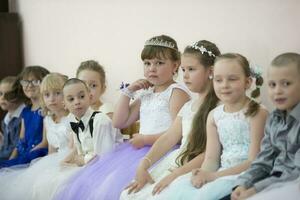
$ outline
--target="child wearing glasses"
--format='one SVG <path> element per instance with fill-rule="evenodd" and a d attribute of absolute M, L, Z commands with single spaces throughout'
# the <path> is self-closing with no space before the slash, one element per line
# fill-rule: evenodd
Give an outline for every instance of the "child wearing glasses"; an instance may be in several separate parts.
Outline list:
<path fill-rule="evenodd" d="M 40 100 L 40 84 L 42 80 L 49 72 L 48 70 L 40 66 L 30 66 L 26 67 L 20 75 L 19 79 L 13 87 L 13 91 L 11 93 L 17 94 L 24 91 L 25 96 L 30 100 L 27 106 L 23 110 L 21 114 L 22 120 L 21 124 L 21 128 L 19 136 L 20 137 L 15 148 L 12 153 L 9 160 L 0 162 L 0 168 L 29 163 L 34 159 L 43 156 L 47 154 L 47 142 L 46 137 L 43 137 L 43 116 L 41 115 Z"/>

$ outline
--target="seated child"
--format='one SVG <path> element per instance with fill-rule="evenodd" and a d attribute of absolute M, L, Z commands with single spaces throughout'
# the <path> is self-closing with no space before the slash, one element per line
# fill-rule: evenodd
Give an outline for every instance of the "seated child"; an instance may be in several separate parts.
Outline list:
<path fill-rule="evenodd" d="M 27 106 L 23 110 L 21 115 L 22 119 L 21 127 L 17 144 L 10 157 L 10 160 L 2 161 L 0 163 L 0 168 L 4 167 L 8 167 L 16 165 L 26 164 L 39 157 L 45 156 L 47 153 L 47 142 L 46 138 L 43 138 L 43 116 L 41 115 L 40 100 L 40 84 L 42 80 L 49 72 L 48 70 L 40 66 L 29 66 L 24 68 L 24 69 L 20 75 L 18 80 L 13 87 L 12 95 L 16 95 L 20 92 L 24 92 L 25 96 L 30 100 Z"/>
<path fill-rule="evenodd" d="M 0 83 L 0 106 L 2 110 L 7 111 L 7 113 L 1 123 L 2 136 L 3 136 L 2 140 L 2 144 L 0 150 L 0 160 L 7 160 L 10 156 L 18 141 L 21 123 L 21 113 L 24 107 L 23 103 L 26 98 L 23 93 L 19 93 L 11 99 L 9 96 L 9 91 L 11 91 L 14 83 L 17 81 L 17 77 L 9 76 L 2 79 Z"/>
<path fill-rule="evenodd" d="M 50 182 L 49 180 L 54 180 L 58 177 L 54 176 L 60 168 L 60 162 L 69 152 L 70 140 L 71 136 L 69 126 L 68 113 L 64 108 L 62 89 L 64 84 L 67 80 L 66 76 L 56 73 L 51 73 L 44 77 L 40 86 L 42 115 L 44 116 L 43 133 L 43 137 L 48 139 L 48 155 L 41 158 L 30 163 L 30 167 L 24 168 L 5 168 L 0 171 L 0 195 L 2 200 L 13 199 L 31 200 L 36 193 L 36 189 L 40 185 L 45 182 Z M 55 189 L 55 186 L 50 188 L 49 186 L 44 188 L 47 192 Z"/>
<path fill-rule="evenodd" d="M 248 170 L 238 178 L 236 186 L 238 186 L 231 195 L 232 200 L 245 199 L 263 190 L 272 184 L 295 180 L 300 175 L 300 88 L 300 55 L 296 53 L 285 53 L 276 57 L 272 62 L 267 74 L 268 78 L 268 89 L 269 97 L 276 108 L 270 115 L 265 128 L 265 135 L 262 143 L 260 152 Z M 287 194 L 287 200 L 289 195 Z"/>
<path fill-rule="evenodd" d="M 76 74 L 76 78 L 82 80 L 86 83 L 89 88 L 91 96 L 91 102 L 90 106 L 93 110 L 97 110 L 102 112 L 102 113 L 106 114 L 111 118 L 112 118 L 113 112 L 113 105 L 107 102 L 102 102 L 101 98 L 104 93 L 106 89 L 106 74 L 104 70 L 104 67 L 102 66 L 97 62 L 93 60 L 88 60 L 83 62 L 82 62 L 78 68 Z"/>
<path fill-rule="evenodd" d="M 39 199 L 48 200 L 53 199 L 55 193 L 62 188 L 62 184 L 83 166 L 92 160 L 97 155 L 102 155 L 107 152 L 112 151 L 118 144 L 122 142 L 122 136 L 119 130 L 113 127 L 110 118 L 106 115 L 98 111 L 93 111 L 90 107 L 91 98 L 88 87 L 83 81 L 76 78 L 68 80 L 64 85 L 63 89 L 64 101 L 66 107 L 69 111 L 70 129 L 72 129 L 72 136 L 74 143 L 72 151 L 61 161 L 61 167 L 51 172 L 52 176 L 45 173 L 40 174 L 39 181 L 33 185 L 33 195 L 31 200 L 41 200 Z"/>
<path fill-rule="evenodd" d="M 74 133 L 73 139 L 76 147 L 76 151 L 74 151 L 64 160 L 64 164 L 71 163 L 81 166 L 87 163 L 91 160 L 97 155 L 103 154 L 112 150 L 114 147 L 122 142 L 122 136 L 118 129 L 117 129 L 112 126 L 110 118 L 106 115 L 100 112 L 94 111 L 89 107 L 91 98 L 88 87 L 83 81 L 76 78 L 68 80 L 64 86 L 64 91 L 63 89 L 65 103 L 66 107 L 70 111 L 71 115 L 71 121 L 70 125 Z"/>

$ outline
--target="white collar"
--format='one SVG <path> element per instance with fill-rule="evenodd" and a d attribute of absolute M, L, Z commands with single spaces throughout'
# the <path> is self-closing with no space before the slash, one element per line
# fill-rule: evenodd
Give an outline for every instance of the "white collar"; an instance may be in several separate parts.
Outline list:
<path fill-rule="evenodd" d="M 7 126 L 11 120 L 15 117 L 17 118 L 20 117 L 21 113 L 23 110 L 23 109 L 25 106 L 26 105 L 23 104 L 19 105 L 19 107 L 11 113 L 8 113 L 5 115 L 4 122 Z"/>
<path fill-rule="evenodd" d="M 87 128 L 89 120 L 92 115 L 94 112 L 94 110 L 93 110 L 89 107 L 85 113 L 81 118 L 80 120 L 83 122 L 85 128 L 86 126 Z M 72 121 L 74 121 L 78 122 L 78 121 L 74 115 L 72 113 Z"/>

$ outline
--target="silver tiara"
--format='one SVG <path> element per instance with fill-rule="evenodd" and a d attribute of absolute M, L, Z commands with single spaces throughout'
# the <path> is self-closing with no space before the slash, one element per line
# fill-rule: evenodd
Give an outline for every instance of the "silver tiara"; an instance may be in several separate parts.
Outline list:
<path fill-rule="evenodd" d="M 209 53 L 207 54 L 211 57 L 216 57 L 215 54 L 214 54 L 210 51 L 209 51 L 203 46 L 201 45 L 199 48 L 197 41 L 196 43 L 190 46 L 192 48 L 200 51 L 202 55 L 203 54 L 206 53 L 204 52 Z"/>
<path fill-rule="evenodd" d="M 174 49 L 172 50 L 178 51 L 175 46 L 174 43 L 167 41 L 162 40 L 157 38 L 153 39 L 151 39 L 146 41 L 145 44 L 145 46 L 159 46 Z"/>

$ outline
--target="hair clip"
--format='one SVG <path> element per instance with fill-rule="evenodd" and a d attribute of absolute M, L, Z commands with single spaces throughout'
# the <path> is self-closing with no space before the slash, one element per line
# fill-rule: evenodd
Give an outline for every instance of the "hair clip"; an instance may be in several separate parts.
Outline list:
<path fill-rule="evenodd" d="M 201 52 L 201 54 L 204 54 L 205 52 L 211 57 L 217 57 L 211 52 L 213 51 L 209 51 L 202 45 L 199 47 L 197 42 L 192 45 L 190 47 Z"/>
<path fill-rule="evenodd" d="M 251 77 L 258 78 L 262 76 L 262 68 L 258 66 L 251 63 L 250 66 L 250 73 Z"/>

